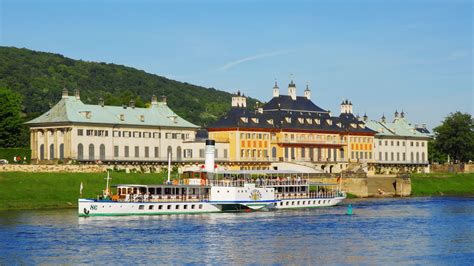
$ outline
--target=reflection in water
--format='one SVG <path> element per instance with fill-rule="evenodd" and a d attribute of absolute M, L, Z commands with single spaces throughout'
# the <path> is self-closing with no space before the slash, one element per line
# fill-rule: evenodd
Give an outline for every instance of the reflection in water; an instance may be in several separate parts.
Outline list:
<path fill-rule="evenodd" d="M 105 263 L 181 264 L 185 263 L 216 264 L 230 263 L 235 264 L 384 264 L 405 263 L 425 264 L 429 263 L 444 264 L 451 263 L 472 264 L 474 240 L 473 223 L 474 215 L 473 198 L 418 198 L 412 199 L 353 200 L 354 216 L 345 216 L 346 206 L 317 209 L 246 213 L 223 213 L 188 215 L 104 217 L 77 218 L 75 210 L 0 212 L 0 263 L 56 264 Z"/>

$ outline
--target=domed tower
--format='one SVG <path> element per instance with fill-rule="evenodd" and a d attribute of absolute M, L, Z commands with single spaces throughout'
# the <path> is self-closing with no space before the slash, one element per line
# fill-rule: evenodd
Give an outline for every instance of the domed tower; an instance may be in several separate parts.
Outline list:
<path fill-rule="evenodd" d="M 304 90 L 304 95 L 309 101 L 311 97 L 311 92 L 309 88 L 309 85 L 307 85 L 305 91 Z"/>
<path fill-rule="evenodd" d="M 288 90 L 289 96 L 293 99 L 291 100 L 296 100 L 296 86 L 293 81 L 292 79 L 290 83 L 288 86 Z"/>
<path fill-rule="evenodd" d="M 349 100 L 345 99 L 347 100 L 343 100 L 340 107 L 341 113 L 342 115 L 343 113 L 352 114 L 353 112 L 352 104 Z"/>
<path fill-rule="evenodd" d="M 232 98 L 232 107 L 239 107 L 246 108 L 246 99 L 245 95 L 240 93 L 240 91 L 238 91 Z"/>
<path fill-rule="evenodd" d="M 276 80 L 273 88 L 273 96 L 274 98 L 278 98 L 279 96 L 279 88 L 277 84 L 277 82 Z"/>

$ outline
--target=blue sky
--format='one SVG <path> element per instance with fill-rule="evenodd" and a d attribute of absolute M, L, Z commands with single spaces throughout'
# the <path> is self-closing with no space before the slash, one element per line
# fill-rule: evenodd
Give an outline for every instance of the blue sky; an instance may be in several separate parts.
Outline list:
<path fill-rule="evenodd" d="M 399 0 L 395 1 L 150 1 L 18 1 L 0 0 L 0 45 L 20 47 L 57 53 L 76 59 L 122 64 L 178 80 L 232 92 L 239 90 L 264 102 L 270 99 L 275 78 L 279 83 L 281 94 L 287 94 L 287 86 L 292 76 L 297 86 L 297 93 L 301 95 L 307 83 L 312 90 L 312 99 L 320 106 L 338 115 L 340 101 L 346 97 L 354 103 L 354 112 L 362 115 L 366 112 L 371 119 L 379 119 L 383 113 L 391 119 L 395 110 L 403 109 L 412 123 L 427 123 L 429 127 L 436 126 L 449 112 L 460 111 L 474 114 L 473 63 L 473 1 L 448 0 L 444 1 Z"/>

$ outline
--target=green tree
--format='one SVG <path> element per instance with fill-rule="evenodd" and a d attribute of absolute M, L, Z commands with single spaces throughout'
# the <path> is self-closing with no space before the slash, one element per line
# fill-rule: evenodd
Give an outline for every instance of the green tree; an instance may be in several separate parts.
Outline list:
<path fill-rule="evenodd" d="M 435 143 L 434 148 L 439 151 L 448 155 L 455 161 L 466 162 L 470 160 L 474 160 L 474 121 L 470 114 L 466 114 L 459 112 L 452 113 L 447 117 L 446 117 L 442 124 L 434 129 L 435 135 Z"/>
<path fill-rule="evenodd" d="M 435 142 L 434 140 L 430 140 L 428 143 L 428 159 L 430 163 L 446 163 L 447 161 L 447 155 L 439 150 L 435 147 Z"/>
<path fill-rule="evenodd" d="M 20 95 L 6 88 L 0 88 L 0 147 L 3 148 L 18 147 L 23 146 L 21 142 L 22 132 L 24 128 L 20 114 L 21 110 L 21 105 L 22 101 Z"/>

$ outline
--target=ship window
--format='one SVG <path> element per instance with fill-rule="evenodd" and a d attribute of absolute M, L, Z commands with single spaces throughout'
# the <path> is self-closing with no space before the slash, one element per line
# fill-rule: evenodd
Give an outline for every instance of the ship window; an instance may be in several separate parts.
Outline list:
<path fill-rule="evenodd" d="M 183 208 L 186 209 L 187 209 L 188 205 L 184 205 Z"/>
<path fill-rule="evenodd" d="M 318 204 L 322 203 L 321 202 L 321 200 L 318 200 Z"/>
<path fill-rule="evenodd" d="M 167 208 L 169 211 L 171 209 L 171 205 L 168 205 Z"/>
<path fill-rule="evenodd" d="M 144 210 L 144 205 L 139 205 L 139 210 Z"/>
<path fill-rule="evenodd" d="M 176 205 L 176 207 L 174 208 L 179 209 L 180 205 Z"/>
<path fill-rule="evenodd" d="M 199 204 L 199 209 L 202 209 L 203 205 L 201 204 Z"/>
<path fill-rule="evenodd" d="M 161 210 L 162 210 L 163 206 L 161 205 L 159 205 L 158 209 Z"/>
<path fill-rule="evenodd" d="M 286 202 L 286 205 L 289 205 L 289 202 Z"/>
<path fill-rule="evenodd" d="M 195 205 L 193 205 L 195 204 L 191 205 L 191 209 L 195 209 Z"/>
<path fill-rule="evenodd" d="M 296 202 L 292 201 L 292 205 L 296 204 L 294 203 Z"/>
<path fill-rule="evenodd" d="M 280 202 L 280 206 L 283 206 L 283 202 Z"/>
<path fill-rule="evenodd" d="M 300 205 L 300 201 L 297 201 L 297 205 Z"/>
<path fill-rule="evenodd" d="M 149 210 L 153 210 L 154 206 L 155 205 L 149 205 Z"/>

